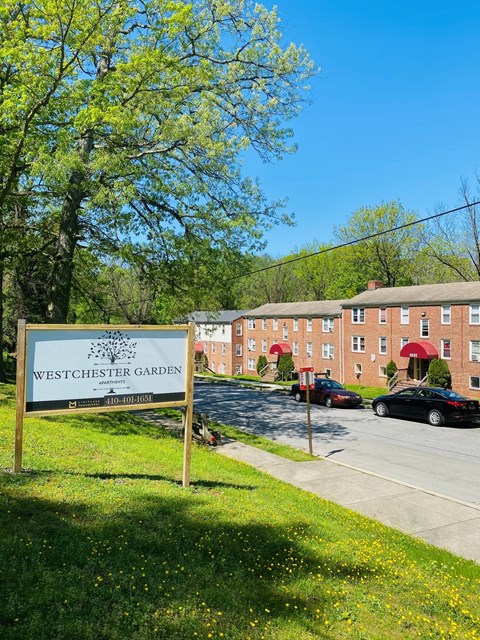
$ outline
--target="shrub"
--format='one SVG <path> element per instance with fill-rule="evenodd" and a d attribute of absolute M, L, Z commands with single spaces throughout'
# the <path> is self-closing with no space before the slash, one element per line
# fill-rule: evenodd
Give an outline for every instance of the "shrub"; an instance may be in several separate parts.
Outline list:
<path fill-rule="evenodd" d="M 386 368 L 387 382 L 389 382 L 393 376 L 397 373 L 398 369 L 397 365 L 396 364 L 393 360 L 391 360 L 387 363 Z"/>
<path fill-rule="evenodd" d="M 434 386 L 446 388 L 450 388 L 451 384 L 451 374 L 448 365 L 446 361 L 441 359 L 433 359 L 430 363 L 428 370 L 428 383 L 430 386 Z"/>
<path fill-rule="evenodd" d="M 257 362 L 256 369 L 259 376 L 261 371 L 268 363 L 267 359 L 265 355 L 260 355 Z"/>
<path fill-rule="evenodd" d="M 278 374 L 283 377 L 289 375 L 295 370 L 295 366 L 291 354 L 284 354 L 279 357 L 277 368 Z"/>

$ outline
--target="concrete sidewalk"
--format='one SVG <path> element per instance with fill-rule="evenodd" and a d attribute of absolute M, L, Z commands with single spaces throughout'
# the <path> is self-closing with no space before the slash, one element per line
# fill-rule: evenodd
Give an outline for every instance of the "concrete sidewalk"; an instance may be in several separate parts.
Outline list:
<path fill-rule="evenodd" d="M 236 441 L 227 441 L 215 451 L 221 454 L 247 463 L 272 476 L 369 517 L 438 547 L 446 549 L 457 555 L 480 563 L 480 509 L 476 506 L 460 502 L 445 496 L 438 495 L 341 464 L 323 459 L 304 462 L 295 462 Z"/>

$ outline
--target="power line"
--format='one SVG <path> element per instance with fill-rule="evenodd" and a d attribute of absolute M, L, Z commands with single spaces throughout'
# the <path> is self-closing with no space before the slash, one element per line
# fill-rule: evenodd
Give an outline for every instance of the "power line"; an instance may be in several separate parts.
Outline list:
<path fill-rule="evenodd" d="M 460 211 L 473 206 L 480 205 L 480 201 L 476 201 L 459 207 L 407 223 L 385 230 L 331 247 L 326 248 L 309 254 L 293 258 L 246 273 L 228 278 L 227 281 L 235 280 L 289 264 L 338 249 L 353 245 L 363 241 L 369 240 L 382 235 L 403 229 L 452 213 Z"/>

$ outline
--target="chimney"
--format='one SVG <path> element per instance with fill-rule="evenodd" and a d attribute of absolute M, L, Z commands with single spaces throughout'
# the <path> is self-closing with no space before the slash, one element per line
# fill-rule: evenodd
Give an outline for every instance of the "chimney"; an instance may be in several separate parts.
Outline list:
<path fill-rule="evenodd" d="M 370 280 L 368 283 L 367 291 L 372 291 L 383 287 L 383 285 L 382 281 L 378 280 Z"/>

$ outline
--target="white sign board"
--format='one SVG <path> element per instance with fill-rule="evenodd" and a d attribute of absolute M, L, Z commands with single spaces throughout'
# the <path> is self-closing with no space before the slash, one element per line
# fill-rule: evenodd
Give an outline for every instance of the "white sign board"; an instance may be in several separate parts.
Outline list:
<path fill-rule="evenodd" d="M 189 327 L 114 327 L 104 326 L 89 328 L 42 328 L 38 325 L 27 326 L 27 337 L 25 367 L 25 414 L 41 412 L 96 410 L 127 408 L 141 405 L 157 406 L 187 403 L 188 342 Z"/>

